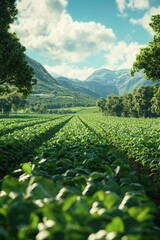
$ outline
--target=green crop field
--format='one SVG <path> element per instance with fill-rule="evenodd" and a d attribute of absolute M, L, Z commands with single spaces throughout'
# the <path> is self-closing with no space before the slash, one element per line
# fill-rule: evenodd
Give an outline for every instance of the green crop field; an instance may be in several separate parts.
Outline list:
<path fill-rule="evenodd" d="M 52 240 L 56 239 L 65 240 L 154 240 L 160 239 L 160 139 L 160 119 L 144 119 L 109 117 L 99 114 L 95 107 L 88 110 L 79 108 L 76 114 L 34 115 L 19 115 L 8 118 L 0 118 L 0 177 L 1 181 L 0 202 L 0 240 Z"/>

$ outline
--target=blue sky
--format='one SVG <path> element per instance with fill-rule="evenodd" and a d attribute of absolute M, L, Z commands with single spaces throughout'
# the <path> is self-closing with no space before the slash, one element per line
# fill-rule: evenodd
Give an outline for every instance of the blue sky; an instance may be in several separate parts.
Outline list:
<path fill-rule="evenodd" d="M 160 4 L 159 0 L 40 0 L 17 0 L 17 7 L 19 12 L 18 20 L 12 27 L 19 37 L 22 43 L 26 48 L 27 55 L 38 61 L 52 74 L 56 73 L 64 76 L 73 78 L 84 79 L 94 71 L 100 68 L 106 68 L 115 70 L 118 69 L 130 68 L 140 48 L 145 47 L 148 42 L 152 40 L 153 32 L 149 26 L 150 16 L 156 14 L 160 13 Z"/>

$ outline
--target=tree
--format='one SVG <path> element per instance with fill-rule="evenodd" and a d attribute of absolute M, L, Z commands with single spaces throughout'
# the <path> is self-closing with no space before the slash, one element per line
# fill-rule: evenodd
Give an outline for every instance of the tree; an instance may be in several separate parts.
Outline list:
<path fill-rule="evenodd" d="M 106 101 L 104 98 L 102 98 L 98 99 L 98 101 L 96 103 L 96 104 L 99 108 L 99 111 L 103 113 L 105 109 Z"/>
<path fill-rule="evenodd" d="M 17 112 L 17 110 L 22 109 L 26 104 L 26 97 L 21 93 L 17 92 L 17 90 L 16 89 L 12 89 L 12 92 L 11 90 L 6 93 L 6 92 L 2 94 L 1 92 L 0 97 L 0 111 L 2 114 L 9 115 L 12 109 L 15 112 Z"/>
<path fill-rule="evenodd" d="M 154 37 L 152 42 L 149 42 L 148 46 L 145 48 L 141 48 L 139 53 L 137 54 L 135 62 L 133 64 L 131 71 L 131 75 L 134 76 L 135 72 L 137 72 L 142 69 L 144 72 L 146 79 L 154 81 L 160 80 L 160 14 L 158 14 L 152 16 L 150 25 L 155 33 Z"/>
<path fill-rule="evenodd" d="M 20 92 L 27 96 L 31 92 L 32 88 L 32 85 L 36 83 L 35 79 L 33 78 L 33 74 L 34 74 L 33 70 L 27 63 L 25 53 L 25 47 L 23 47 L 20 43 L 20 42 L 15 33 L 11 33 L 10 26 L 10 24 L 12 24 L 16 18 L 17 13 L 16 4 L 16 0 L 0 0 L 0 85 L 5 85 L 8 87 L 12 88 L 13 86 L 17 88 L 19 92 Z"/>
<path fill-rule="evenodd" d="M 39 104 L 35 106 L 34 109 L 35 112 L 41 114 L 47 113 L 47 106 L 44 104 Z"/>
<path fill-rule="evenodd" d="M 156 115 L 156 117 L 160 117 L 160 87 L 159 86 L 155 86 L 155 92 L 153 97 L 151 101 L 152 102 L 152 106 L 151 109 L 152 113 Z"/>
<path fill-rule="evenodd" d="M 122 116 L 127 117 L 128 117 L 132 116 L 132 112 L 133 108 L 132 98 L 133 98 L 131 93 L 124 93 L 121 98 L 122 98 L 122 105 L 123 107 L 122 112 Z"/>
<path fill-rule="evenodd" d="M 16 91 L 13 92 L 13 90 L 9 95 L 10 101 L 12 105 L 12 109 L 15 113 L 16 112 L 19 110 L 24 108 L 27 102 L 26 100 L 26 96 L 25 98 L 21 93 L 19 93 Z"/>
<path fill-rule="evenodd" d="M 151 101 L 153 97 L 154 93 L 154 86 L 143 86 L 139 88 L 138 88 L 133 91 L 133 100 L 134 108 L 137 112 L 138 113 L 138 117 L 152 117 L 153 115 L 151 109 L 152 104 Z"/>
<path fill-rule="evenodd" d="M 106 110 L 109 115 L 117 116 L 121 116 L 123 108 L 122 99 L 122 98 L 113 94 L 109 96 L 108 97 L 106 101 Z"/>
<path fill-rule="evenodd" d="M 7 98 L 5 94 L 4 96 L 1 96 L 0 99 L 0 112 L 6 116 L 8 116 L 9 115 L 11 111 L 12 105 L 8 98 L 8 96 Z"/>

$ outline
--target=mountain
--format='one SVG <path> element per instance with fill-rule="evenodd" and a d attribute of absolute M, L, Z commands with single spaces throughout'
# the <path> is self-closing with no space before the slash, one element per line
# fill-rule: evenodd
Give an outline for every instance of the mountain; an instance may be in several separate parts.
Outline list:
<path fill-rule="evenodd" d="M 106 82 L 104 77 L 104 81 L 99 75 L 92 78 L 92 74 L 89 78 L 84 81 L 82 81 L 75 79 L 71 79 L 64 77 L 60 77 L 56 78 L 56 79 L 59 84 L 64 86 L 72 90 L 79 92 L 85 93 L 97 98 L 103 97 L 105 98 L 109 95 L 114 94 L 119 95 L 119 93 L 117 88 L 113 83 L 112 85 L 112 81 L 109 83 Z"/>
<path fill-rule="evenodd" d="M 59 76 L 55 78 L 49 74 L 45 68 L 39 63 L 31 58 L 27 57 L 28 64 L 34 69 L 36 80 L 37 78 L 37 84 L 33 88 L 33 92 L 29 98 L 29 105 L 46 104 L 48 108 L 70 107 L 73 106 L 91 106 L 95 105 L 98 98 L 103 97 L 105 98 L 111 94 L 120 95 L 126 92 L 132 92 L 136 88 L 146 85 L 153 85 L 154 83 L 145 79 L 143 72 L 136 73 L 134 77 L 130 77 L 130 70 L 126 69 L 118 70 L 114 71 L 103 68 L 96 71 L 91 74 L 88 78 L 83 81 L 76 79 L 72 79 L 64 77 Z"/>
<path fill-rule="evenodd" d="M 152 81 L 148 80 L 146 80 L 142 71 L 135 73 L 135 75 L 133 78 L 130 74 L 130 69 L 125 69 L 127 70 L 119 70 L 115 71 L 116 76 L 115 81 L 115 83 L 120 93 L 121 94 L 125 92 L 132 92 L 133 90 L 142 86 L 149 85 L 154 85 L 154 83 Z"/>
<path fill-rule="evenodd" d="M 155 84 L 152 81 L 146 80 L 142 71 L 136 73 L 134 77 L 131 77 L 130 73 L 130 69 L 123 69 L 114 71 L 103 68 L 98 70 L 97 70 L 91 74 L 88 78 L 83 81 L 61 77 L 56 78 L 56 79 L 59 84 L 64 86 L 75 91 L 81 92 L 81 91 L 96 97 L 100 96 L 105 98 L 111 94 L 120 95 L 126 92 L 131 92 L 136 88 L 147 85 L 151 85 Z M 97 95 L 93 95 L 93 93 L 95 94 Z"/>
<path fill-rule="evenodd" d="M 26 56 L 28 64 L 34 69 L 34 75 L 37 80 L 37 84 L 34 87 L 34 94 L 43 93 L 47 93 L 51 92 L 51 90 L 55 91 L 56 90 L 60 87 L 58 83 L 55 78 L 52 77 L 42 65 L 38 62 Z"/>
<path fill-rule="evenodd" d="M 75 79 L 77 80 L 73 79 L 69 79 L 65 77 L 59 77 L 55 79 L 57 80 L 57 81 L 61 86 L 65 86 L 64 87 L 72 90 L 73 91 L 89 95 L 90 96 L 97 98 L 100 98 L 101 96 L 101 94 L 97 93 L 94 91 L 92 91 L 92 90 L 85 87 L 85 84 L 81 83 L 82 81 Z"/>
<path fill-rule="evenodd" d="M 51 76 L 43 66 L 38 62 L 32 59 L 33 58 L 26 57 L 27 60 L 29 65 L 34 69 L 34 75 L 37 80 L 37 84 L 33 86 L 33 92 L 29 98 L 28 97 L 29 105 L 45 104 L 49 108 L 65 107 L 78 106 L 92 106 L 96 104 L 96 101 L 100 96 L 88 90 L 81 87 L 79 87 L 82 90 L 78 90 L 78 87 L 78 86 L 74 88 L 77 88 L 77 89 L 66 87 L 62 83 L 58 82 L 55 78 Z"/>
<path fill-rule="evenodd" d="M 125 92 L 131 92 L 136 88 L 146 85 L 152 85 L 154 84 L 152 81 L 146 80 L 142 71 L 139 72 L 134 75 L 136 76 L 132 77 L 130 75 L 130 71 L 129 69 L 125 69 L 119 70 L 114 71 L 106 69 L 101 69 L 92 73 L 85 81 L 87 83 L 94 83 L 94 84 L 96 88 L 97 83 L 103 84 L 103 85 L 107 87 L 110 85 L 116 87 L 119 93 L 119 94 L 123 94 Z"/>
<path fill-rule="evenodd" d="M 103 68 L 99 70 L 97 70 L 90 75 L 85 81 L 88 82 L 97 82 L 105 85 L 108 84 L 113 84 L 113 81 L 115 77 L 115 73 L 114 71 Z"/>
<path fill-rule="evenodd" d="M 91 90 L 105 98 L 110 95 L 112 94 L 119 95 L 119 92 L 116 86 L 116 85 L 108 83 L 109 84 L 102 82 L 104 81 L 84 81 L 83 84 L 85 87 Z"/>

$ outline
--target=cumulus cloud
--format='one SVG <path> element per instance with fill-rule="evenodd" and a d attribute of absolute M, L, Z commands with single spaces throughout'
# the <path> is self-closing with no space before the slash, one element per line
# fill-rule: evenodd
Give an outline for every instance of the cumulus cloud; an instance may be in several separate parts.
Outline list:
<path fill-rule="evenodd" d="M 120 69 L 127 69 L 131 68 L 136 56 L 140 49 L 141 48 L 145 47 L 147 45 L 141 45 L 136 42 L 131 43 L 127 44 L 123 41 L 118 43 L 118 44 L 113 46 L 112 50 L 110 50 L 105 54 L 106 64 L 102 67 L 109 69 L 117 70 Z M 45 67 L 50 74 L 56 74 L 70 78 L 75 78 L 75 77 L 81 80 L 84 80 L 96 70 L 98 69 L 94 68 L 91 68 L 93 67 L 87 68 L 79 68 L 73 65 L 63 64 L 50 67 L 52 66 L 45 65 Z"/>
<path fill-rule="evenodd" d="M 113 51 L 108 52 L 105 56 L 106 60 L 106 64 L 105 67 L 111 69 L 127 69 L 131 68 L 132 65 L 135 60 L 136 54 L 139 52 L 140 48 L 147 46 L 145 45 L 141 45 L 136 42 L 133 42 L 127 45 L 124 41 L 120 42 L 111 50 Z"/>
<path fill-rule="evenodd" d="M 126 5 L 126 4 L 125 0 L 116 0 L 117 6 L 118 6 L 118 10 L 121 12 L 119 13 L 123 13 L 125 9 Z"/>
<path fill-rule="evenodd" d="M 41 1 L 37 0 L 19 0 L 17 6 L 19 11 L 19 15 L 17 23 L 12 26 L 13 30 L 17 33 L 20 38 L 23 45 L 27 48 L 31 50 L 36 49 L 51 57 L 56 60 L 61 60 L 71 62 L 79 62 L 92 55 L 95 54 L 101 50 L 108 49 L 111 47 L 115 38 L 115 35 L 112 29 L 108 28 L 101 24 L 94 22 L 82 22 L 74 21 L 70 15 L 66 12 L 67 0 L 45 0 Z"/>
<path fill-rule="evenodd" d="M 136 9 L 141 10 L 148 9 L 150 5 L 149 2 L 149 0 L 129 0 L 127 6 L 128 8 L 132 9 Z"/>
<path fill-rule="evenodd" d="M 96 70 L 96 69 L 91 67 L 87 68 L 80 68 L 70 65 L 72 66 L 70 66 L 66 64 L 62 64 L 62 65 L 51 66 L 53 67 L 46 65 L 44 66 L 51 75 L 53 74 L 54 75 L 55 73 L 61 76 L 64 76 L 70 78 L 74 78 L 76 77 L 77 79 L 84 80 Z"/>
<path fill-rule="evenodd" d="M 154 15 L 159 14 L 160 12 L 160 6 L 156 8 L 154 7 L 150 8 L 150 9 L 142 18 L 136 19 L 130 19 L 130 22 L 133 24 L 138 24 L 140 25 L 151 34 L 153 34 L 153 30 L 152 29 L 149 25 L 151 16 Z"/>
<path fill-rule="evenodd" d="M 123 14 L 124 11 L 126 7 L 126 3 L 125 0 L 116 0 L 117 6 L 120 13 Z"/>
<path fill-rule="evenodd" d="M 116 0 L 117 6 L 119 11 L 123 16 L 125 9 L 137 10 L 141 10 L 148 9 L 150 5 L 149 2 L 149 0 L 127 0 L 129 1 L 125 0 Z"/>

